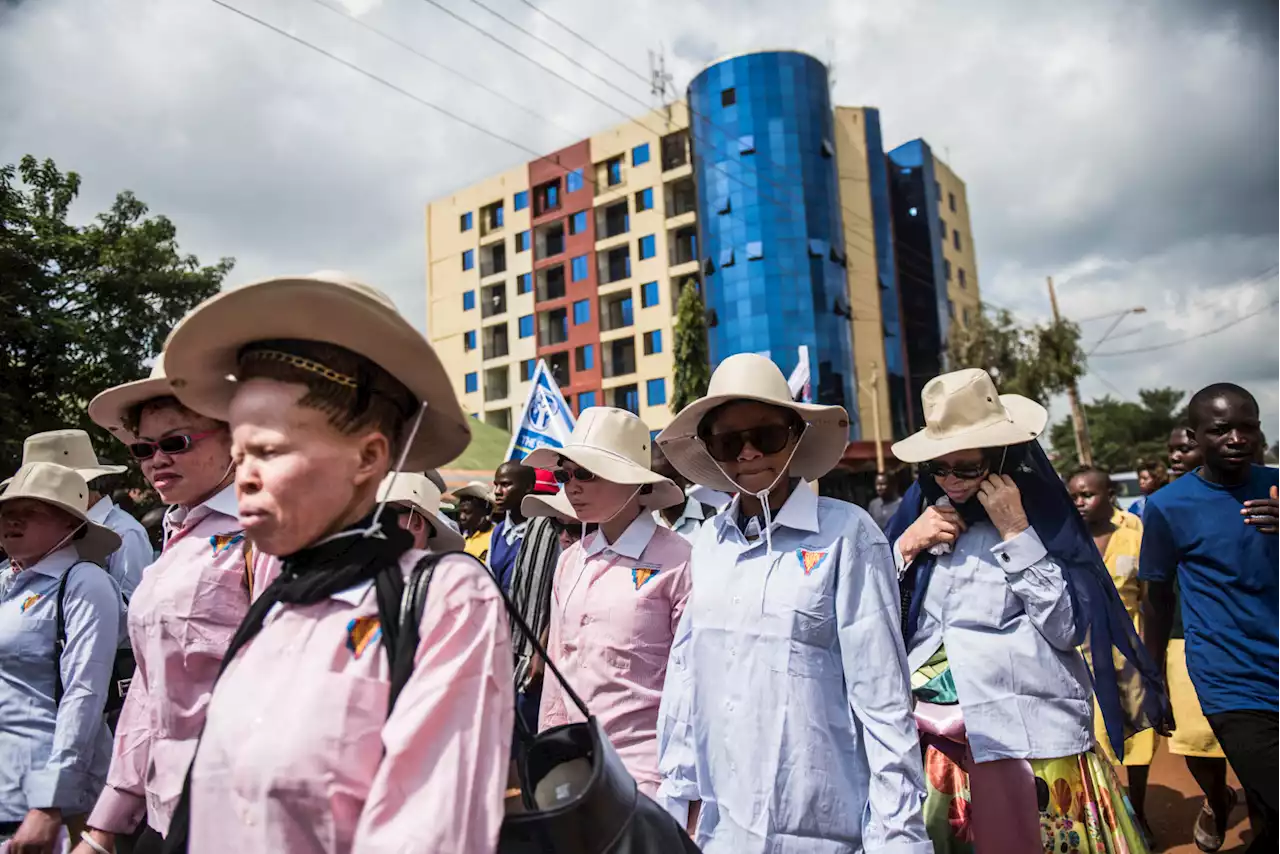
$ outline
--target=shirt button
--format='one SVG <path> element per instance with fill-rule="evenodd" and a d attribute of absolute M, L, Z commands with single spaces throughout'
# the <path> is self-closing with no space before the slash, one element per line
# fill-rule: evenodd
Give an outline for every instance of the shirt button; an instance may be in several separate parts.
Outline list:
<path fill-rule="evenodd" d="M 739 604 L 741 600 L 740 597 L 735 596 L 732 600 L 734 604 Z"/>
<path fill-rule="evenodd" d="M 1002 561 L 1007 563 L 1011 560 L 1007 552 L 1002 552 L 1000 556 Z"/>

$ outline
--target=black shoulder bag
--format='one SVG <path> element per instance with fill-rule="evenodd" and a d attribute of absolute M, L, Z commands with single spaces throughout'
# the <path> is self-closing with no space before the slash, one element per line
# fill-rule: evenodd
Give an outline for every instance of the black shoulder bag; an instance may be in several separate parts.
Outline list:
<path fill-rule="evenodd" d="M 135 657 L 130 647 L 116 649 L 104 710 L 104 714 L 113 726 L 124 703 L 136 666 Z M 59 583 L 56 601 L 55 680 L 54 695 L 55 707 L 60 704 L 64 691 L 60 665 L 61 657 L 67 642 L 64 607 L 64 601 L 70 572 L 83 563 L 88 563 L 100 571 L 106 571 L 96 564 L 82 561 L 75 564 L 63 573 Z"/>

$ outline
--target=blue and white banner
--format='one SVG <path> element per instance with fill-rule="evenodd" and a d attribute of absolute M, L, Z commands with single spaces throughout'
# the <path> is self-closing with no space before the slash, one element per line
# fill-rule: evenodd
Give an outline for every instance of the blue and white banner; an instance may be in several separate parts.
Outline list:
<path fill-rule="evenodd" d="M 552 377 L 545 361 L 539 359 L 520 420 L 513 432 L 512 442 L 507 454 L 506 460 L 522 460 L 533 450 L 544 447 L 561 448 L 568 440 L 575 423 L 575 419 L 556 382 Z"/>
<path fill-rule="evenodd" d="M 811 371 L 809 361 L 809 351 L 807 345 L 799 345 L 798 350 L 798 360 L 797 365 L 788 379 L 788 383 L 793 400 L 805 403 L 812 403 Z"/>

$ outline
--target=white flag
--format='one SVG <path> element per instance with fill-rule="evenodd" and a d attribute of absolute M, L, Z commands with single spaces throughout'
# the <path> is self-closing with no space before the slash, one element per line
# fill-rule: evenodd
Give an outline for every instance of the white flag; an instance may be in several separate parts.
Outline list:
<path fill-rule="evenodd" d="M 811 401 L 811 379 L 808 349 L 807 345 L 799 345 L 798 350 L 798 363 L 788 380 L 789 389 L 793 400 L 807 403 Z"/>
<path fill-rule="evenodd" d="M 572 413 L 544 360 L 539 360 L 533 377 L 520 421 L 514 431 L 506 459 L 520 461 L 535 449 L 543 447 L 561 448 L 568 440 L 575 423 Z"/>

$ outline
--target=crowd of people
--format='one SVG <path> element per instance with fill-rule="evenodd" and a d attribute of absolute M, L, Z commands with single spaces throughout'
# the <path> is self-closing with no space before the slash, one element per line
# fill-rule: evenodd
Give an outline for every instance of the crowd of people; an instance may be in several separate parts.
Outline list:
<path fill-rule="evenodd" d="M 334 273 L 253 282 L 208 299 L 177 324 L 148 379 L 101 391 L 87 415 L 124 445 L 165 506 L 158 551 L 141 525 L 102 492 L 122 468 L 100 464 L 86 432 L 68 429 L 30 436 L 0 508 L 0 844 L 13 854 L 133 852 L 497 852 L 629 850 L 793 854 L 872 851 L 1136 854 L 1153 849 L 1144 794 L 1157 739 L 1165 735 L 1205 791 L 1195 839 L 1206 852 L 1221 848 L 1235 793 L 1226 782 L 1228 762 L 1246 791 L 1256 851 L 1275 851 L 1277 754 L 1277 471 L 1254 463 L 1261 443 L 1258 404 L 1242 387 L 1215 383 L 1190 398 L 1187 423 L 1169 438 L 1169 470 L 1148 466 L 1136 514 L 1119 510 L 1108 473 L 1087 467 L 1062 480 L 1038 443 L 1048 414 L 1036 401 L 999 393 L 985 370 L 958 370 L 930 380 L 920 399 L 926 427 L 891 448 L 916 477 L 904 494 L 882 473 L 869 509 L 818 494 L 818 481 L 840 462 L 851 426 L 842 407 L 794 402 L 783 374 L 765 357 L 740 353 L 717 366 L 707 391 L 655 437 L 635 414 L 603 406 L 583 410 L 564 448 L 542 448 L 455 492 L 456 521 L 442 510 L 441 467 L 468 444 L 469 425 L 432 345 L 375 289 Z"/>

